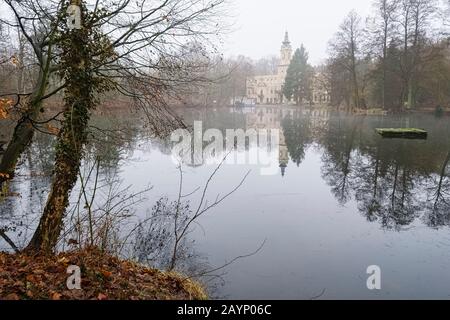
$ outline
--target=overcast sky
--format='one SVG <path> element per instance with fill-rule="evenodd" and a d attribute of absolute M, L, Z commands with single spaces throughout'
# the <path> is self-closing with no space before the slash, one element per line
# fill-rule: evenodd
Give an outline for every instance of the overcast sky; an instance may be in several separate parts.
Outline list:
<path fill-rule="evenodd" d="M 370 13 L 372 6 L 372 0 L 230 0 L 232 4 L 232 10 L 235 22 L 234 31 L 225 38 L 224 50 L 226 55 L 235 55 L 242 54 L 255 59 L 273 54 L 278 55 L 285 31 L 288 30 L 293 48 L 298 48 L 302 42 L 310 53 L 310 63 L 317 64 L 321 62 L 326 58 L 327 44 L 348 12 L 354 9 L 363 17 Z"/>

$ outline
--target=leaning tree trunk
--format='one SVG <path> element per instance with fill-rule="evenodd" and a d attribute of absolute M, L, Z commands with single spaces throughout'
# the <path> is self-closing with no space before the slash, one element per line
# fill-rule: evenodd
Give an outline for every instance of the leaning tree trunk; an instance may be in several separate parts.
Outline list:
<path fill-rule="evenodd" d="M 63 50 L 64 54 L 62 61 L 65 70 L 64 75 L 66 86 L 64 99 L 65 103 L 64 122 L 59 134 L 56 149 L 56 155 L 52 186 L 38 227 L 27 248 L 29 250 L 50 253 L 55 249 L 63 224 L 64 215 L 69 202 L 70 193 L 76 183 L 83 154 L 83 149 L 87 135 L 86 130 L 90 112 L 94 105 L 93 96 L 93 78 L 90 70 L 91 66 L 89 58 L 89 29 L 84 27 L 80 30 L 69 31 Z"/>
<path fill-rule="evenodd" d="M 12 178 L 18 161 L 21 155 L 32 140 L 35 130 L 32 122 L 38 117 L 42 107 L 42 97 L 44 96 L 47 85 L 48 71 L 47 67 L 45 70 L 41 69 L 39 73 L 37 88 L 30 97 L 27 103 L 26 111 L 25 112 L 17 123 L 12 137 L 3 155 L 0 165 L 0 172 L 8 174 L 0 178 L 0 185 L 4 180 Z"/>
<path fill-rule="evenodd" d="M 58 139 L 55 165 L 52 184 L 45 208 L 38 227 L 27 249 L 51 253 L 56 246 L 61 229 L 66 208 L 68 206 L 70 193 L 76 183 L 82 157 L 82 152 L 86 137 L 86 126 L 88 118 L 86 111 L 86 105 L 82 100 L 73 105 L 73 108 L 68 107 L 65 113 L 65 120 Z"/>
<path fill-rule="evenodd" d="M 31 102 L 28 104 L 28 108 L 30 111 L 23 115 L 16 125 L 12 138 L 9 143 L 0 163 L 0 172 L 6 174 L 0 177 L 3 181 L 13 177 L 16 165 L 20 156 L 24 151 L 29 144 L 33 137 L 34 133 L 33 125 L 31 120 L 34 113 L 33 110 L 36 105 Z"/>

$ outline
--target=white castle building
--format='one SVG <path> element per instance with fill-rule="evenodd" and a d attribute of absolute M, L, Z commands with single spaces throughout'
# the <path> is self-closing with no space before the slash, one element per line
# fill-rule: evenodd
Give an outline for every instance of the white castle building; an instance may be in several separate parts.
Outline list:
<path fill-rule="evenodd" d="M 280 55 L 280 62 L 278 66 L 276 74 L 256 76 L 247 79 L 246 84 L 247 99 L 249 99 L 255 104 L 263 104 L 270 105 L 275 104 L 292 103 L 292 101 L 288 101 L 283 95 L 283 88 L 287 71 L 291 61 L 293 52 L 288 33 L 286 32 L 281 48 Z M 325 88 L 322 81 L 323 77 L 320 73 L 316 73 L 313 83 L 313 87 L 312 102 L 313 104 L 326 105 L 330 102 L 330 95 Z"/>

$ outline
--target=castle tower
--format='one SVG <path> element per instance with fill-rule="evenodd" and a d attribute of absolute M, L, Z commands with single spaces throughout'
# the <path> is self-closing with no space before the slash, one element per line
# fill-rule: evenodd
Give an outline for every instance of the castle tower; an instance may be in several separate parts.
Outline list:
<path fill-rule="evenodd" d="M 278 78 L 280 83 L 284 83 L 284 80 L 286 76 L 287 70 L 291 61 L 292 55 L 292 49 L 291 44 L 289 40 L 289 36 L 287 31 L 285 35 L 284 41 L 282 42 L 280 59 L 280 63 L 278 67 Z"/>
<path fill-rule="evenodd" d="M 289 66 L 291 60 L 292 54 L 292 49 L 291 44 L 289 40 L 289 36 L 287 31 L 285 34 L 285 37 L 283 43 L 282 41 L 280 61 L 280 66 Z"/>
<path fill-rule="evenodd" d="M 278 78 L 278 82 L 280 85 L 280 90 L 282 93 L 282 90 L 285 80 L 288 68 L 290 64 L 292 56 L 292 49 L 287 30 L 285 34 L 284 40 L 282 43 L 280 54 L 280 63 L 278 67 L 277 78 Z M 282 95 L 280 103 L 283 103 L 284 98 Z"/>

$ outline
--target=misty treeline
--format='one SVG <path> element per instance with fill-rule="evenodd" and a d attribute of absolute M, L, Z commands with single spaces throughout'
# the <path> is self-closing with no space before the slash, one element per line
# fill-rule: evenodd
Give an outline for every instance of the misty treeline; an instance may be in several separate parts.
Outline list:
<path fill-rule="evenodd" d="M 201 106 L 226 106 L 244 103 L 246 95 L 247 78 L 260 75 L 276 74 L 279 63 L 279 57 L 272 55 L 266 56 L 256 60 L 242 55 L 229 57 L 225 57 L 222 55 L 217 55 L 211 59 L 211 63 L 208 70 L 204 73 L 204 77 L 209 80 L 206 85 L 191 87 L 189 92 L 185 92 L 185 95 L 179 100 L 181 105 L 190 107 Z"/>
<path fill-rule="evenodd" d="M 14 176 L 19 159 L 30 144 L 36 132 L 55 136 L 55 151 L 51 187 L 37 228 L 26 250 L 50 252 L 55 250 L 62 230 L 67 209 L 70 203 L 70 193 L 81 178 L 80 174 L 87 144 L 99 134 L 90 127 L 91 116 L 96 109 L 107 107 L 123 101 L 123 108 L 140 110 L 141 119 L 154 135 L 163 135 L 184 124 L 168 106 L 184 94 L 209 82 L 205 75 L 217 53 L 214 43 L 226 27 L 219 17 L 226 17 L 225 0 L 164 0 L 151 2 L 144 0 L 94 0 L 90 1 L 76 0 L 3 0 L 1 4 L 2 14 L 0 21 L 0 89 L 2 117 L 13 123 L 14 129 L 0 160 L 0 182 L 3 190 Z M 90 200 L 86 199 L 83 212 L 88 218 L 90 228 L 94 227 L 90 214 Z M 79 17 L 69 15 L 69 8 L 79 8 Z M 73 28 L 72 22 L 79 18 L 81 26 Z"/>
<path fill-rule="evenodd" d="M 374 0 L 371 16 L 361 17 L 354 10 L 344 18 L 335 35 L 328 43 L 328 58 L 325 63 L 313 69 L 321 75 L 316 80 L 320 81 L 321 88 L 330 94 L 331 105 L 355 110 L 373 108 L 378 108 L 395 112 L 417 108 L 432 109 L 449 107 L 450 99 L 450 51 L 449 46 L 450 2 L 437 0 Z M 213 81 L 185 96 L 184 105 L 227 105 L 239 102 L 246 96 L 246 78 L 256 75 L 276 74 L 279 61 L 276 56 L 269 56 L 256 61 L 244 56 L 226 58 L 217 56 L 212 67 L 206 72 L 205 77 Z M 312 86 L 319 84 L 312 82 L 310 72 L 305 72 L 306 78 L 293 81 L 288 76 L 284 90 L 284 95 L 295 100 L 310 99 Z"/>
<path fill-rule="evenodd" d="M 208 42 L 209 47 L 205 47 L 203 42 L 193 40 L 184 43 L 183 47 L 177 48 L 178 52 L 171 53 L 173 57 L 167 56 L 159 61 L 155 60 L 153 68 L 159 74 L 152 74 L 152 81 L 166 80 L 162 74 L 173 72 L 168 68 L 173 68 L 175 60 L 184 57 L 183 66 L 190 81 L 183 81 L 179 79 L 175 86 L 167 86 L 165 93 L 166 104 L 172 106 L 180 106 L 229 105 L 234 99 L 238 101 L 246 95 L 246 81 L 248 77 L 276 73 L 279 62 L 279 57 L 271 55 L 255 60 L 244 56 L 226 57 L 218 53 L 217 48 Z M 19 26 L 2 23 L 0 27 L 0 95 L 12 97 L 17 93 L 26 94 L 32 91 L 39 76 L 39 69 L 33 49 L 21 31 Z M 124 99 L 128 94 L 118 99 L 116 90 L 112 90 L 103 95 L 103 104 L 98 107 L 109 105 L 112 100 L 116 107 L 127 107 L 130 99 Z M 45 98 L 47 108 L 58 109 L 61 94 L 55 94 Z M 50 86 L 56 86 L 57 79 L 50 77 Z M 221 33 L 228 32 L 222 23 L 219 28 Z M 153 55 L 159 51 L 154 50 Z"/>
<path fill-rule="evenodd" d="M 329 43 L 329 58 L 327 62 L 327 75 L 330 88 L 332 104 L 336 106 L 346 106 L 354 109 L 379 108 L 395 111 L 417 108 L 427 108 L 448 107 L 450 100 L 450 57 L 449 42 L 450 2 L 435 0 L 374 0 L 372 14 L 365 19 L 353 11 L 346 16 L 334 37 Z"/>

